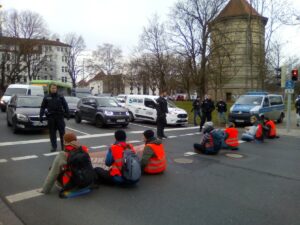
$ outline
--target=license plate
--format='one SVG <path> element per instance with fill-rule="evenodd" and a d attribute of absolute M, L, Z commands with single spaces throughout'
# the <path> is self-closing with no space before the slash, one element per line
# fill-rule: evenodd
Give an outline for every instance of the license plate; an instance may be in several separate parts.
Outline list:
<path fill-rule="evenodd" d="M 118 120 L 116 121 L 118 122 L 125 122 L 125 119 L 120 119 Z"/>
<path fill-rule="evenodd" d="M 234 120 L 237 122 L 244 122 L 244 120 Z"/>
<path fill-rule="evenodd" d="M 37 121 L 33 122 L 33 125 L 36 126 L 43 126 L 47 125 L 47 122 L 44 122 Z"/>

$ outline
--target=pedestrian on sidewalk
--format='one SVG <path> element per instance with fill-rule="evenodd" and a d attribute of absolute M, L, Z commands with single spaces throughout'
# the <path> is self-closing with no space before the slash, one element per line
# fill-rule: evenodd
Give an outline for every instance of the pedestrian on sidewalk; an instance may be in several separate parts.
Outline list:
<path fill-rule="evenodd" d="M 200 119 L 200 122 L 202 117 L 201 110 L 201 101 L 200 96 L 196 96 L 198 97 L 193 101 L 192 106 L 192 111 L 194 114 L 194 125 L 197 126 L 197 117 L 201 118 Z"/>
<path fill-rule="evenodd" d="M 296 124 L 298 128 L 300 125 L 300 97 L 299 95 L 295 103 L 296 113 L 296 118 L 297 116 L 296 121 L 297 121 Z"/>
<path fill-rule="evenodd" d="M 49 85 L 49 91 L 51 93 L 44 97 L 44 98 L 41 105 L 40 114 L 40 122 L 43 122 L 43 115 L 46 113 L 47 118 L 48 122 L 49 132 L 51 144 L 52 148 L 51 147 L 51 152 L 55 152 L 57 149 L 57 138 L 56 133 L 58 129 L 61 143 L 61 150 L 64 150 L 63 141 L 63 137 L 65 133 L 65 125 L 64 116 L 66 116 L 68 120 L 70 118 L 68 105 L 64 97 L 59 95 L 57 92 L 57 85 L 53 83 Z"/>
<path fill-rule="evenodd" d="M 143 134 L 145 145 L 143 152 L 141 163 L 142 170 L 144 173 L 151 174 L 157 174 L 162 173 L 165 171 L 167 163 L 166 158 L 164 147 L 161 140 L 156 138 L 154 134 L 153 130 L 145 130 Z"/>

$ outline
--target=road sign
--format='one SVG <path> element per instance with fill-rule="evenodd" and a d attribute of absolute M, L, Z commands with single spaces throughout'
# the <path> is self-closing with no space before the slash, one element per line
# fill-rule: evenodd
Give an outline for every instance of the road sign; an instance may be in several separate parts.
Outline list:
<path fill-rule="evenodd" d="M 290 80 L 286 80 L 285 85 L 285 89 L 294 89 L 294 81 Z"/>
<path fill-rule="evenodd" d="M 294 93 L 294 89 L 285 89 L 285 93 L 289 94 L 293 94 Z"/>

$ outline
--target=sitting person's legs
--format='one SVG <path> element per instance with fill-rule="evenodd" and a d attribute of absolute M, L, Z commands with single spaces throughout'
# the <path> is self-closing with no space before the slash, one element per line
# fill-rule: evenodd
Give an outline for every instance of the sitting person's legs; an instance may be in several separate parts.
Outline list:
<path fill-rule="evenodd" d="M 249 142 L 254 140 L 254 136 L 252 135 L 247 133 L 243 133 L 241 138 L 244 142 L 245 141 Z"/>

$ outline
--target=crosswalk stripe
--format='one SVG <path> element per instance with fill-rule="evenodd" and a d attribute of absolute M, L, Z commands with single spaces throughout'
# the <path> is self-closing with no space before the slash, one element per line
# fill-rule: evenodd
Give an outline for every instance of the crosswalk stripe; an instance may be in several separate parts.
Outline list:
<path fill-rule="evenodd" d="M 101 145 L 99 146 L 93 146 L 89 148 L 94 149 L 95 149 L 109 147 L 106 145 Z"/>
<path fill-rule="evenodd" d="M 52 153 L 48 153 L 42 154 L 45 156 L 49 156 L 58 155 L 60 153 L 58 152 L 50 152 Z"/>
<path fill-rule="evenodd" d="M 12 195 L 6 196 L 7 201 L 11 203 L 13 203 L 24 200 L 39 196 L 43 195 L 43 193 L 38 192 L 42 189 L 35 189 L 33 190 L 32 190 L 16 194 Z"/>
<path fill-rule="evenodd" d="M 5 159 L 0 159 L 0 163 L 6 163 L 8 161 Z"/>
<path fill-rule="evenodd" d="M 38 158 L 38 156 L 34 155 L 30 155 L 28 156 L 16 157 L 10 158 L 14 161 L 17 161 L 31 159 Z"/>

